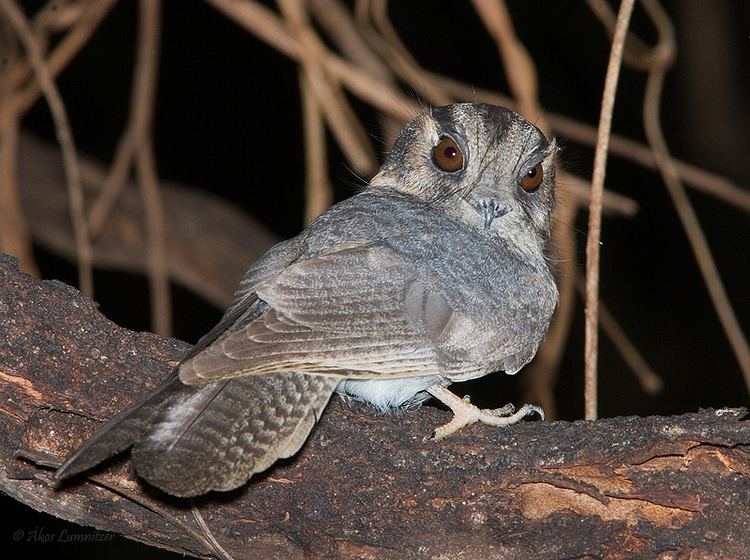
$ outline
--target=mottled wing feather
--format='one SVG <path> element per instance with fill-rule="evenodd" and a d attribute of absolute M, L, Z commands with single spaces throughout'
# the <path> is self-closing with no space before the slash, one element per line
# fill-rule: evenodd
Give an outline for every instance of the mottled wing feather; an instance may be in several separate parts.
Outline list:
<path fill-rule="evenodd" d="M 244 484 L 253 474 L 264 471 L 278 459 L 290 456 L 304 443 L 338 383 L 337 379 L 289 372 L 267 376 L 246 377 L 216 382 L 198 388 L 194 387 L 174 406 L 164 409 L 147 438 L 134 445 L 132 456 L 138 474 L 154 486 L 178 496 L 195 496 L 214 490 L 227 491 Z"/>
<path fill-rule="evenodd" d="M 264 308 L 259 308 L 257 296 L 253 291 L 238 301 L 223 315 L 222 319 L 191 348 L 186 355 L 182 358 L 183 362 L 190 359 L 198 354 L 208 347 L 224 334 L 225 334 L 244 317 L 251 321 L 261 314 Z M 251 314 L 254 309 L 256 314 Z"/>
<path fill-rule="evenodd" d="M 131 406 L 113 418 L 71 456 L 65 462 L 55 473 L 55 479 L 61 480 L 86 470 L 115 454 L 126 449 L 142 438 L 151 428 L 155 417 L 171 407 L 172 403 L 194 393 L 195 389 L 182 383 L 175 371 L 163 384 L 148 393 Z M 233 301 L 219 323 L 210 331 L 188 352 L 183 361 L 197 355 L 242 323 L 250 323 L 261 314 L 267 307 L 259 301 L 254 291 L 255 286 L 273 275 L 299 257 L 299 248 L 293 239 L 276 245 L 263 256 L 245 274 L 235 294 Z"/>
<path fill-rule="evenodd" d="M 309 407 L 307 412 L 291 434 L 287 439 L 283 449 L 279 445 L 279 458 L 281 459 L 290 457 L 296 453 L 302 446 L 308 438 L 310 432 L 321 416 L 332 394 L 332 389 L 337 387 L 339 380 L 335 378 L 316 376 L 310 380 L 310 376 L 305 376 L 309 379 L 307 381 L 314 389 L 307 392 L 306 397 L 309 401 Z"/>
<path fill-rule="evenodd" d="M 264 374 L 289 370 L 344 377 L 418 376 L 438 373 L 436 353 L 443 340 L 450 339 L 450 329 L 460 323 L 458 315 L 451 309 L 433 274 L 385 245 L 346 245 L 342 251 L 331 251 L 312 259 L 295 262 L 270 279 L 257 285 L 256 290 L 260 302 L 269 307 L 262 315 L 236 332 L 222 336 L 215 343 L 180 366 L 181 380 L 190 384 L 236 376 Z"/>
<path fill-rule="evenodd" d="M 174 374 L 165 382 L 142 397 L 135 403 L 111 419 L 67 459 L 55 474 L 55 479 L 59 481 L 70 477 L 89 469 L 115 454 L 126 449 L 141 438 L 148 430 L 154 417 L 167 405 L 185 391 L 192 391 L 194 388 L 186 387 Z"/>

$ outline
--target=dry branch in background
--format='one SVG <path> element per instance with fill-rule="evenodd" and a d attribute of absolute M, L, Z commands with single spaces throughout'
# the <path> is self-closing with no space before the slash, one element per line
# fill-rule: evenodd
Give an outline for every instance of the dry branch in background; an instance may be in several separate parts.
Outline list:
<path fill-rule="evenodd" d="M 164 548 L 207 559 L 218 554 L 213 540 L 233 557 L 279 559 L 528 558 L 530 549 L 538 560 L 579 557 L 634 558 L 737 558 L 750 557 L 750 507 L 750 423 L 742 420 L 747 410 L 729 409 L 665 418 L 620 418 L 587 422 L 526 422 L 505 430 L 475 425 L 439 444 L 422 439 L 450 413 L 429 407 L 403 414 L 383 415 L 334 399 L 303 451 L 233 493 L 211 495 L 192 502 L 171 498 L 143 486 L 133 477 L 126 459 L 121 458 L 57 490 L 50 486 L 51 468 L 107 419 L 166 376 L 188 346 L 182 342 L 120 328 L 101 315 L 92 301 L 58 281 L 40 281 L 18 271 L 13 260 L 0 259 L 0 337 L 5 341 L 0 354 L 0 490 L 38 510 Z"/>
<path fill-rule="evenodd" d="M 257 221 L 228 202 L 199 189 L 165 181 L 160 186 L 165 205 L 165 239 L 167 248 L 165 262 L 170 278 L 222 310 L 227 306 L 238 283 L 249 263 L 253 262 L 280 240 Z M 19 143 L 21 155 L 18 172 L 24 210 L 35 241 L 47 249 L 71 260 L 75 259 L 75 243 L 67 217 L 62 162 L 58 150 L 28 134 L 22 134 Z M 143 202 L 136 184 L 126 182 L 106 224 L 93 247 L 93 260 L 97 267 L 145 274 L 147 270 L 147 256 L 142 249 L 146 243 Z M 97 194 L 106 174 L 105 167 L 83 156 L 80 160 L 85 194 L 89 200 Z"/>
<path fill-rule="evenodd" d="M 79 284 L 83 292 L 93 296 L 93 269 L 91 253 L 91 245 L 85 213 L 80 172 L 75 144 L 65 106 L 49 69 L 43 57 L 43 53 L 27 19 L 14 0 L 0 0 L 0 12 L 4 13 L 13 30 L 26 51 L 27 59 L 35 75 L 40 88 L 49 106 L 63 157 L 68 193 L 70 218 L 76 243 L 76 252 L 79 274 Z M 10 110 L 16 110 L 15 99 L 10 99 Z M 20 124 L 20 117 L 16 122 Z"/>
<path fill-rule="evenodd" d="M 158 187 L 149 131 L 152 117 L 159 25 L 158 2 L 142 1 L 130 117 L 109 172 L 83 178 L 87 189 L 86 220 L 75 218 L 76 240 L 55 213 L 54 228 L 45 223 L 47 209 L 21 214 L 16 165 L 23 166 L 17 148 L 19 121 L 41 94 L 40 76 L 48 88 L 92 35 L 114 5 L 114 0 L 82 0 L 68 3 L 50 2 L 29 19 L 34 32 L 31 36 L 18 26 L 27 52 L 37 55 L 24 57 L 13 28 L 0 25 L 0 46 L 9 45 L 8 68 L 0 68 L 0 218 L 0 242 L 7 251 L 18 252 L 27 271 L 32 269 L 29 232 L 64 255 L 85 254 L 90 240 L 95 264 L 150 272 L 156 327 L 167 331 L 167 279 L 183 282 L 221 307 L 242 269 L 257 256 L 256 245 L 231 254 L 223 248 L 242 248 L 241 237 L 229 232 L 229 226 L 215 228 L 214 214 L 204 219 L 195 216 L 200 207 L 193 193 L 182 204 L 180 192 Z M 370 144 L 345 94 L 353 95 L 382 113 L 383 138 L 392 138 L 394 129 L 419 109 L 407 87 L 435 105 L 467 99 L 505 105 L 525 113 L 547 130 L 590 147 L 596 142 L 596 130 L 589 125 L 543 109 L 537 97 L 537 72 L 532 59 L 516 35 L 505 3 L 477 0 L 472 5 L 497 44 L 502 62 L 494 71 L 507 73 L 515 99 L 426 70 L 404 45 L 390 19 L 387 0 L 358 0 L 352 9 L 340 0 L 279 1 L 279 12 L 252 0 L 205 0 L 224 15 L 298 64 L 305 106 L 308 192 L 307 219 L 319 213 L 331 196 L 321 139 L 327 124 L 353 168 L 366 172 L 374 166 Z M 591 196 L 587 181 L 569 174 L 561 174 L 562 209 L 555 235 L 562 259 L 561 308 L 546 342 L 527 376 L 528 398 L 546 403 L 552 412 L 554 380 L 573 314 L 575 236 L 572 229 L 578 209 L 586 207 Z M 626 138 L 611 135 L 610 153 L 654 170 L 661 166 L 668 178 L 678 176 L 690 186 L 750 213 L 750 193 L 725 179 L 676 160 Z M 654 0 L 645 3 L 647 15 L 654 19 L 660 39 L 653 49 L 631 33 L 625 44 L 624 61 L 642 70 L 656 71 L 673 57 L 673 48 L 662 48 L 668 23 Z M 709 270 L 707 284 L 736 354 L 750 382 L 747 344 L 722 293 L 720 279 Z M 616 340 L 637 376 L 648 375 L 649 366 L 639 359 L 613 316 L 601 328 Z M 136 234 L 109 233 L 108 242 L 98 238 L 115 202 L 129 209 L 129 226 L 140 229 Z M 125 181 L 134 159 L 144 202 L 138 203 L 131 193 L 120 204 L 117 191 Z M 635 201 L 604 191 L 604 206 L 631 216 L 636 207 Z M 181 210 L 217 236 L 197 237 L 181 226 Z M 607 28 L 613 29 L 615 16 L 605 2 L 590 0 L 589 5 Z M 712 259 L 697 227 L 689 227 L 689 236 L 703 264 Z M 74 209 L 78 206 L 75 181 L 68 181 Z M 653 115 L 658 107 L 658 95 L 644 106 Z M 200 242 L 199 255 L 189 255 L 190 242 Z M 5 11 L 13 10 L 18 2 L 1 0 Z M 80 234 L 81 226 L 90 226 L 92 240 Z M 208 244 L 215 238 L 219 245 L 215 256 Z M 160 196 L 166 199 L 167 214 L 159 209 Z M 148 246 L 148 257 L 134 255 Z M 231 222 L 244 229 L 243 218 Z M 148 223 L 148 240 L 140 235 Z M 57 133 L 69 135 L 64 125 Z M 139 246 L 126 246 L 136 238 Z"/>
<path fill-rule="evenodd" d="M 658 168 L 671 199 L 684 228 L 711 299 L 725 333 L 744 377 L 746 387 L 750 392 L 750 347 L 734 312 L 703 230 L 674 164 L 661 126 L 660 111 L 663 87 L 666 73 L 676 55 L 676 42 L 671 21 L 660 5 L 653 0 L 649 0 L 643 3 L 647 13 L 654 23 L 659 35 L 658 43 L 653 49 L 653 56 L 645 58 L 648 63 L 648 77 L 644 94 L 643 115 L 645 132 L 657 162 Z"/>
<path fill-rule="evenodd" d="M 598 383 L 597 372 L 599 319 L 598 315 L 599 295 L 599 275 L 602 203 L 612 119 L 625 39 L 634 5 L 634 0 L 622 0 L 618 14 L 607 69 L 602 100 L 592 182 L 592 193 L 589 210 L 588 233 L 586 247 L 586 296 L 585 313 L 586 319 L 585 332 L 584 395 L 585 419 L 594 420 L 598 417 Z"/>
<path fill-rule="evenodd" d="M 644 9 L 657 31 L 658 37 L 655 47 L 650 48 L 636 36 L 629 36 L 626 44 L 624 61 L 631 67 L 649 72 L 644 94 L 643 113 L 644 128 L 655 163 L 670 196 L 677 214 L 683 226 L 717 315 L 744 377 L 746 387 L 750 390 L 750 347 L 735 314 L 699 220 L 683 185 L 677 162 L 672 158 L 661 126 L 660 115 L 663 87 L 666 74 L 677 56 L 677 48 L 674 30 L 670 18 L 657 0 L 643 0 Z M 588 0 L 592 10 L 611 33 L 613 23 L 613 15 L 607 3 L 601 0 Z"/>
<path fill-rule="evenodd" d="M 597 132 L 591 126 L 539 108 L 535 64 L 516 35 L 504 2 L 476 0 L 474 8 L 497 44 L 503 64 L 496 71 L 506 73 L 517 101 L 492 91 L 486 91 L 424 69 L 403 44 L 388 14 L 387 0 L 359 0 L 353 10 L 338 0 L 280 1 L 281 14 L 253 0 L 205 0 L 230 19 L 301 66 L 300 74 L 306 81 L 306 139 L 321 138 L 324 119 L 353 168 L 367 173 L 374 167 L 370 145 L 343 91 L 361 99 L 382 113 L 383 138 L 393 138 L 393 131 L 419 108 L 400 84 L 404 84 L 435 105 L 468 99 L 515 107 L 547 129 L 586 145 L 594 145 Z M 33 270 L 27 224 L 18 207 L 18 193 L 13 164 L 17 158 L 15 139 L 20 118 L 40 95 L 39 82 L 31 67 L 45 69 L 54 79 L 84 45 L 111 8 L 115 0 L 82 0 L 67 4 L 49 3 L 32 17 L 37 51 L 45 56 L 34 65 L 18 53 L 10 57 L 10 67 L 0 75 L 0 99 L 5 117 L 0 126 L 0 159 L 4 164 L 0 179 L 3 224 L 0 239 L 7 251 L 15 248 L 29 270 Z M 144 245 L 150 258 L 147 270 L 152 284 L 154 325 L 158 330 L 168 330 L 168 299 L 165 242 L 160 219 L 159 195 L 149 133 L 155 77 L 155 46 L 158 42 L 158 2 L 142 2 L 130 119 L 110 171 L 86 210 L 94 241 L 115 199 L 117 188 L 127 177 L 133 158 L 138 157 L 137 173 L 144 196 L 149 236 Z M 551 399 L 555 376 L 569 330 L 573 301 L 573 266 L 569 263 L 561 267 L 562 306 L 545 346 L 540 349 L 539 364 L 530 370 L 538 396 L 546 402 Z M 562 173 L 560 193 L 563 205 L 573 205 L 556 231 L 562 259 L 572 260 L 576 252 L 573 224 L 577 209 L 587 206 L 589 195 L 586 180 Z M 746 211 L 750 211 L 750 194 L 725 179 L 675 160 L 672 168 L 686 183 Z M 307 140 L 308 178 L 307 220 L 321 211 L 330 195 L 323 153 Z M 649 148 L 614 134 L 611 139 L 612 153 L 654 169 L 658 158 Z M 625 46 L 626 61 L 646 70 L 661 60 L 657 52 L 631 33 Z M 741 365 L 747 365 L 747 346 L 737 328 L 731 328 L 731 314 L 716 296 L 718 283 L 710 279 L 709 287 Z M 589 4 L 606 26 L 613 26 L 614 16 L 604 3 L 593 0 Z M 86 253 L 86 236 L 81 236 L 79 219 L 76 251 Z M 8 44 L 9 30 L 2 28 L 0 40 Z M 621 200 L 606 192 L 604 200 L 619 204 Z M 14 0 L 1 0 L 6 8 L 15 6 Z M 620 207 L 624 213 L 633 213 L 633 205 Z M 320 26 L 320 31 L 309 22 L 311 15 Z M 645 7 L 659 6 L 651 0 Z"/>

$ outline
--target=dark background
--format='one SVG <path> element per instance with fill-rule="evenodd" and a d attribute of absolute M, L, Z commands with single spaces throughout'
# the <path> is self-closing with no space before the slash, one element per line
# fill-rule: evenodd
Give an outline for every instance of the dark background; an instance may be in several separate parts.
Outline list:
<path fill-rule="evenodd" d="M 155 125 L 155 144 L 160 177 L 205 188 L 237 204 L 283 238 L 295 235 L 303 226 L 304 159 L 297 66 L 201 2 L 168 0 L 164 4 L 161 63 Z M 650 364 L 666 381 L 661 395 L 647 398 L 604 334 L 600 338 L 600 415 L 668 415 L 710 407 L 748 405 L 741 374 L 714 312 L 682 228 L 658 175 L 613 157 L 608 164 L 607 186 L 639 201 L 637 217 L 604 219 L 600 294 Z M 750 6 L 742 1 L 691 2 L 684 0 L 665 4 L 675 26 L 680 52 L 666 85 L 662 121 L 673 155 L 728 177 L 742 186 L 750 184 L 746 130 L 750 129 L 750 107 L 746 93 L 750 87 Z M 540 101 L 545 108 L 596 125 L 609 48 L 608 37 L 584 3 L 516 1 L 509 4 L 518 35 L 538 65 Z M 138 3 L 124 0 L 112 11 L 91 41 L 58 80 L 79 149 L 109 163 L 128 116 Z M 418 61 L 426 67 L 482 88 L 508 91 L 495 45 L 468 3 L 421 1 L 393 2 L 390 12 L 402 38 Z M 726 204 L 692 190 L 688 192 L 704 227 L 731 300 L 746 333 L 750 327 L 750 216 Z M 96 291 L 103 313 L 133 330 L 149 330 L 148 287 L 145 278 L 111 271 L 96 271 Z M 579 305 L 559 378 L 557 394 L 560 417 L 571 420 L 582 417 L 583 313 Z M 641 107 L 645 75 L 626 68 L 622 69 L 613 125 L 614 131 L 644 142 Z M 175 337 L 194 342 L 222 313 L 175 285 Z M 362 187 L 333 142 L 329 142 L 330 168 L 339 201 Z M 6 499 L 2 502 L 17 518 L 10 528 L 83 531 L 72 525 L 63 525 Z M 58 545 L 53 552 L 61 558 L 131 555 L 131 545 Z M 493 377 L 468 390 L 499 406 L 517 395 L 516 380 Z M 594 151 L 562 138 L 564 167 L 589 179 Z M 44 276 L 76 285 L 74 265 L 38 248 L 36 256 Z M 54 130 L 46 105 L 40 101 L 25 120 L 23 125 L 54 142 Z M 379 153 L 386 149 L 378 139 L 376 115 L 365 105 L 352 100 L 373 135 Z M 578 249 L 575 255 L 559 255 L 583 265 L 587 215 L 581 212 L 578 221 Z M 644 40 L 653 42 L 656 35 L 637 6 L 632 27 Z M 38 544 L 37 552 L 52 553 L 52 544 Z M 26 2 L 30 14 L 38 4 Z"/>

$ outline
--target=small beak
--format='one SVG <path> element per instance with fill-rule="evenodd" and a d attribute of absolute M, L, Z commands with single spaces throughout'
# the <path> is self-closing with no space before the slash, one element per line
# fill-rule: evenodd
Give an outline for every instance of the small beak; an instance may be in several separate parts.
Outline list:
<path fill-rule="evenodd" d="M 484 220 L 484 225 L 485 229 L 489 229 L 494 219 L 501 217 L 511 211 L 511 207 L 506 204 L 501 204 L 493 199 L 483 199 L 478 204 L 480 212 L 482 213 Z"/>

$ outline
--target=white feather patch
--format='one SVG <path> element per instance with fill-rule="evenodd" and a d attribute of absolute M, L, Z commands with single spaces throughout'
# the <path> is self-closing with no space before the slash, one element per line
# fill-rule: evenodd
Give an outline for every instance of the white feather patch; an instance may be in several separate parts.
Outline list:
<path fill-rule="evenodd" d="M 196 410 L 202 408 L 205 403 L 207 397 L 212 399 L 215 388 L 209 384 L 188 395 L 176 402 L 171 404 L 164 418 L 149 435 L 148 439 L 152 441 L 161 442 L 169 442 L 180 436 L 184 431 L 184 425 L 193 418 Z"/>
<path fill-rule="evenodd" d="M 441 381 L 439 376 L 423 376 L 421 377 L 409 377 L 393 379 L 366 379 L 360 380 L 350 379 L 344 380 L 337 386 L 337 392 L 350 397 L 358 401 L 366 403 L 383 412 L 394 409 L 415 406 L 419 405 L 431 396 L 425 390 Z"/>

